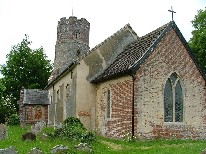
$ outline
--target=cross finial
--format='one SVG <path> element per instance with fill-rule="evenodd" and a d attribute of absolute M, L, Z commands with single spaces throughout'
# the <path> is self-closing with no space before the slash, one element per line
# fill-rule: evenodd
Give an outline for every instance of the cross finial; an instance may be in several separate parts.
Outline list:
<path fill-rule="evenodd" d="M 173 9 L 171 5 L 171 10 L 167 10 L 172 13 L 172 22 L 173 20 L 173 14 L 176 13 Z"/>

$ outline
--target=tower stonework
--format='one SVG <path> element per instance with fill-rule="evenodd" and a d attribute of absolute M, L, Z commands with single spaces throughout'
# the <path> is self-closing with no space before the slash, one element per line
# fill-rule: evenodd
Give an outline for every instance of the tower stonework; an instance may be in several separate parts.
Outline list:
<path fill-rule="evenodd" d="M 77 19 L 77 17 L 72 16 L 67 19 L 65 18 L 67 17 L 61 18 L 59 22 L 58 20 L 57 33 L 57 39 L 55 47 L 55 54 L 53 75 L 57 75 L 63 71 L 64 71 L 66 67 L 68 67 L 71 63 L 76 62 L 81 59 L 81 57 L 89 51 L 89 36 L 90 24 L 85 18 Z"/>

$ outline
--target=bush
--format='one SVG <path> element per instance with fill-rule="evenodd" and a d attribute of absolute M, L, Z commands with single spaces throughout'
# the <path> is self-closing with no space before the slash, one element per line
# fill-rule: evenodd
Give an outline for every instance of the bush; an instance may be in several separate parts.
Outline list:
<path fill-rule="evenodd" d="M 14 104 L 12 104 L 11 100 L 8 96 L 8 98 L 0 98 L 0 123 L 4 123 L 6 122 L 6 118 L 7 118 L 11 115 L 16 113 L 16 109 Z"/>
<path fill-rule="evenodd" d="M 20 120 L 18 115 L 17 114 L 13 114 L 9 116 L 6 120 L 7 124 L 10 125 L 20 125 Z"/>
<path fill-rule="evenodd" d="M 51 137 L 54 138 L 60 137 L 65 139 L 69 139 L 75 141 L 77 141 L 85 143 L 90 143 L 97 139 L 96 138 L 95 134 L 91 132 L 88 132 L 79 119 L 74 117 L 68 117 L 63 123 L 62 128 L 55 129 L 53 133 L 47 134 Z"/>
<path fill-rule="evenodd" d="M 69 117 L 66 119 L 65 120 L 63 123 L 63 126 L 70 126 L 75 127 L 73 126 L 77 127 L 80 127 L 85 129 L 83 125 L 79 119 L 75 117 Z"/>

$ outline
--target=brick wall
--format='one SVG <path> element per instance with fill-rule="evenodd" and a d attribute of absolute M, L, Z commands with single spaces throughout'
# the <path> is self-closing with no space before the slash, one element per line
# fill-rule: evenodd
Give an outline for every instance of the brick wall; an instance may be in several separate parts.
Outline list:
<path fill-rule="evenodd" d="M 126 77 L 121 78 L 116 81 L 109 81 L 104 83 L 100 85 L 97 91 L 97 97 L 98 101 L 96 109 L 97 109 L 96 113 L 97 117 L 97 122 L 96 120 L 97 128 L 98 132 L 99 132 L 103 135 L 109 137 L 121 138 L 132 135 L 131 134 L 132 126 L 131 117 L 132 119 L 132 81 L 131 77 Z M 111 118 L 107 118 L 106 113 L 106 97 L 108 89 L 110 89 L 111 93 L 111 105 L 112 103 L 111 112 Z M 135 131 L 137 128 L 137 119 L 135 115 Z M 135 106 L 135 111 L 138 111 L 136 109 L 136 104 Z M 136 116 L 136 112 L 135 113 Z"/>
<path fill-rule="evenodd" d="M 48 118 L 48 105 L 38 105 L 38 107 L 41 107 L 42 109 L 42 115 L 43 113 L 42 117 L 37 118 L 35 114 L 35 108 L 36 110 L 37 105 L 27 105 L 25 106 L 26 110 L 26 116 L 25 114 L 26 118 L 26 123 L 29 124 L 34 124 L 39 121 L 43 121 L 42 120 L 46 122 L 47 124 Z"/>
<path fill-rule="evenodd" d="M 47 124 L 48 120 L 48 105 L 31 104 L 25 104 L 23 103 L 24 99 L 24 90 L 22 89 L 20 93 L 20 100 L 18 101 L 19 107 L 19 113 L 18 111 L 20 119 L 20 120 L 23 125 L 23 123 L 30 124 L 34 124 L 38 121 L 44 120 Z M 41 111 L 41 113 L 36 112 L 37 109 L 40 109 Z"/>
<path fill-rule="evenodd" d="M 165 38 L 161 42 L 150 56 L 140 68 L 137 72 L 137 76 L 136 74 L 138 84 L 137 89 L 137 96 L 138 124 L 138 136 L 146 138 L 159 137 L 165 137 L 167 138 L 172 136 L 180 138 L 201 138 L 203 137 L 205 125 L 205 82 L 199 71 L 179 39 L 175 32 L 172 30 L 167 33 Z M 171 73 L 176 72 L 179 76 L 182 84 L 184 104 L 184 119 L 182 123 L 164 123 L 164 87 L 167 80 Z"/>
<path fill-rule="evenodd" d="M 136 74 L 135 87 L 135 135 L 141 138 L 159 138 L 157 137 L 166 138 L 174 137 L 181 138 L 206 138 L 205 127 L 206 113 L 205 96 L 206 98 L 205 88 L 205 81 L 175 32 L 176 31 L 170 30 L 158 45 L 155 50 L 140 67 Z M 127 76 L 112 80 L 99 84 L 97 89 L 96 124 L 97 131 L 101 133 L 102 135 L 110 137 L 122 137 L 131 132 L 131 123 L 132 81 L 130 76 Z M 177 73 L 181 81 L 183 91 L 184 107 L 184 120 L 180 123 L 168 123 L 164 122 L 164 90 L 165 84 L 168 78 L 173 72 Z M 106 93 L 109 88 L 112 93 L 111 97 L 112 101 L 111 118 L 106 118 Z"/>

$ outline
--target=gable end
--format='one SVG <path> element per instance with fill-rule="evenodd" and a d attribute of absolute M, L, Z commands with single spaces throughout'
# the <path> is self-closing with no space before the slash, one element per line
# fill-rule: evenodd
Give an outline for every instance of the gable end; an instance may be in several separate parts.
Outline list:
<path fill-rule="evenodd" d="M 205 72 L 201 66 L 198 62 L 194 55 L 192 51 L 182 34 L 177 26 L 173 20 L 162 33 L 151 46 L 148 50 L 142 57 L 141 59 L 129 67 L 128 72 L 128 74 L 135 74 L 136 72 L 145 61 L 153 52 L 159 43 L 162 39 L 167 33 L 168 32 L 172 29 L 174 29 L 174 30 L 182 43 L 188 52 L 188 53 L 192 59 L 196 66 L 199 71 L 204 79 L 205 80 L 206 80 L 206 76 Z"/>

